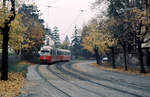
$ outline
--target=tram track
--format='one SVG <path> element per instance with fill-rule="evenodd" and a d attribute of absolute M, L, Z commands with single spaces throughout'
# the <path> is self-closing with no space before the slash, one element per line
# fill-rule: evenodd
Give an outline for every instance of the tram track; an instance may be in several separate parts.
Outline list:
<path fill-rule="evenodd" d="M 118 81 L 115 79 L 108 79 L 107 77 L 107 79 L 101 76 L 98 77 L 87 73 L 81 71 L 74 68 L 73 67 L 73 66 L 69 64 L 70 65 L 66 64 L 65 63 L 65 67 L 69 69 L 70 69 L 70 70 L 85 76 L 98 80 L 110 82 L 114 84 L 116 84 L 126 87 L 133 89 L 147 91 L 145 92 L 150 92 L 150 87 L 148 86 L 144 86 L 146 88 L 142 88 L 143 86 L 139 86 L 135 84 L 126 82 L 124 81 Z"/>
<path fill-rule="evenodd" d="M 69 81 L 69 79 L 64 76 L 64 74 L 62 75 L 63 74 L 57 73 L 58 70 L 57 67 L 55 70 L 57 69 L 57 71 L 52 70 L 52 68 L 50 68 L 50 66 L 47 66 L 47 68 L 50 72 L 53 73 L 55 76 L 59 77 L 61 79 L 75 86 L 74 86 L 82 89 L 90 93 L 96 94 L 94 94 L 101 97 L 107 97 L 99 93 L 83 87 L 82 86 L 72 81 Z M 59 63 L 57 65 L 63 65 L 63 64 L 59 64 Z M 54 69 L 54 68 L 53 68 Z M 66 75 L 66 74 L 65 75 Z M 67 76 L 68 76 L 68 75 Z"/>
<path fill-rule="evenodd" d="M 74 77 L 80 80 L 88 81 L 90 83 L 100 86 L 104 87 L 110 90 L 121 92 L 121 93 L 131 95 L 135 97 L 147 97 L 149 96 L 145 96 L 133 93 L 123 90 L 116 88 L 106 85 L 102 84 L 98 82 L 96 82 L 92 80 L 91 80 L 88 78 L 84 76 L 84 77 L 73 72 L 67 70 L 62 67 L 62 65 L 56 65 L 56 68 L 61 71 L 67 73 L 65 74 L 69 74 L 69 75 Z M 70 64 L 65 64 L 65 66 L 71 65 L 73 63 L 68 63 Z M 70 68 L 69 67 L 69 69 L 70 69 Z"/>
<path fill-rule="evenodd" d="M 48 80 L 45 76 L 44 78 L 44 74 L 43 76 L 42 74 L 39 70 L 39 65 L 37 65 L 35 69 L 36 71 L 43 80 L 51 87 L 52 87 L 58 92 L 64 95 L 64 97 L 72 97 L 72 96 L 65 92 L 60 89 L 53 84 L 49 81 Z"/>

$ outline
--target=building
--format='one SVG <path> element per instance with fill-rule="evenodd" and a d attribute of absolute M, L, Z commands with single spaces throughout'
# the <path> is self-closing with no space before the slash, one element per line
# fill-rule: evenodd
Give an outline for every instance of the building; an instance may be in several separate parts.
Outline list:
<path fill-rule="evenodd" d="M 42 50 L 44 48 L 49 48 L 54 47 L 55 42 L 54 41 L 52 37 L 51 30 L 46 28 L 45 31 L 45 35 L 43 43 L 44 43 L 40 50 Z M 39 50 L 39 54 L 42 54 L 40 52 Z"/>
<path fill-rule="evenodd" d="M 43 46 L 53 46 L 54 44 L 54 42 L 51 35 L 45 35 L 44 44 Z"/>

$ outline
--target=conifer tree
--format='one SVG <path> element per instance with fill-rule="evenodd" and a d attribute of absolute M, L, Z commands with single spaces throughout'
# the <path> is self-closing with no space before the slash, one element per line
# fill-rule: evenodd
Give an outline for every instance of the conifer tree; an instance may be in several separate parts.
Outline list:
<path fill-rule="evenodd" d="M 67 37 L 66 35 L 65 39 L 61 45 L 61 47 L 59 48 L 66 49 L 70 49 L 70 43 L 68 35 Z"/>
<path fill-rule="evenodd" d="M 72 55 L 73 55 L 77 58 L 80 54 L 81 48 L 81 44 L 80 46 L 81 42 L 81 38 L 79 34 L 79 32 L 76 26 L 75 25 L 74 32 L 74 33 L 71 45 L 72 49 L 71 47 Z"/>
<path fill-rule="evenodd" d="M 55 43 L 55 46 L 56 48 L 60 46 L 60 40 L 58 27 L 55 26 L 53 29 L 53 31 L 52 36 Z"/>

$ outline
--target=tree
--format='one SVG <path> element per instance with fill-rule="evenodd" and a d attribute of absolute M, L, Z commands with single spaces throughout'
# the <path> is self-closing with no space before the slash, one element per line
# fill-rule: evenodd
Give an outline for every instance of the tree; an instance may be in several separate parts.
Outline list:
<path fill-rule="evenodd" d="M 66 35 L 65 39 L 61 45 L 60 48 L 65 49 L 70 49 L 70 43 L 68 35 L 67 37 Z"/>
<path fill-rule="evenodd" d="M 127 34 L 129 31 L 129 22 L 126 22 L 126 20 L 127 20 L 129 16 L 128 11 L 125 10 L 128 8 L 129 8 L 129 0 L 104 0 L 106 1 L 100 0 L 96 0 L 94 4 L 94 5 L 99 6 L 104 2 L 107 2 L 108 7 L 107 12 L 108 22 L 107 20 L 108 24 L 107 22 L 108 25 L 107 26 L 109 30 L 112 35 L 112 37 L 116 39 L 119 47 L 120 45 L 123 49 L 124 55 L 124 65 L 126 71 L 127 69 L 127 47 L 129 43 L 128 42 L 128 37 L 127 39 L 128 34 Z M 114 56 L 113 52 L 114 54 L 114 47 L 110 47 L 110 48 L 112 52 L 112 64 L 115 64 Z M 115 67 L 115 66 L 116 65 L 112 66 Z"/>
<path fill-rule="evenodd" d="M 143 63 L 142 45 L 144 43 L 149 41 L 150 39 L 146 39 L 147 34 L 149 31 L 149 14 L 148 14 L 150 7 L 149 9 L 149 4 L 150 2 L 147 0 L 137 0 L 139 1 L 131 0 L 105 0 L 109 2 L 108 5 L 108 17 L 112 19 L 110 20 L 115 22 L 112 23 L 114 24 L 110 26 L 110 30 L 114 35 L 114 39 L 115 37 L 118 41 L 119 45 L 121 45 L 123 49 L 124 53 L 125 66 L 125 70 L 127 70 L 127 66 L 126 57 L 128 50 L 127 52 L 127 47 L 132 46 L 135 48 L 137 47 L 139 55 L 139 59 L 141 68 L 141 72 L 144 73 L 145 73 L 145 69 Z M 100 5 L 102 0 L 96 0 L 95 4 L 98 5 Z"/>
<path fill-rule="evenodd" d="M 77 27 L 75 25 L 73 38 L 71 44 L 71 52 L 73 56 L 74 54 L 75 58 L 79 58 L 78 57 L 80 54 L 81 47 L 80 42 L 81 44 L 81 38 L 78 31 Z"/>
<path fill-rule="evenodd" d="M 70 46 L 70 41 L 68 36 L 67 34 L 64 41 L 67 43 L 68 46 Z"/>
<path fill-rule="evenodd" d="M 10 36 L 9 42 L 10 43 L 8 43 L 10 48 L 11 48 L 15 51 L 17 51 L 21 49 L 21 46 L 23 49 L 24 45 L 20 45 L 22 44 L 24 40 L 23 35 L 26 31 L 26 29 L 27 29 L 21 21 L 21 19 L 22 15 L 20 14 L 16 14 L 16 19 L 15 17 L 14 21 L 11 22 L 10 26 L 10 30 L 9 35 L 10 33 L 9 38 Z M 1 34 L 0 39 L 0 40 L 1 42 L 3 37 Z M 0 41 L 0 45 L 2 45 L 2 44 Z M 16 26 L 17 25 L 19 26 Z"/>
<path fill-rule="evenodd" d="M 37 9 L 39 8 L 35 5 L 29 5 L 23 4 L 21 8 L 19 8 L 18 13 L 24 14 L 25 17 L 23 17 L 25 21 L 26 18 L 34 19 L 32 20 L 37 21 L 39 22 L 41 26 L 43 26 L 44 20 L 40 18 L 40 14 L 41 15 L 39 12 L 41 11 Z M 25 26 L 27 26 L 26 23 Z"/>
<path fill-rule="evenodd" d="M 90 33 L 89 31 L 91 30 L 89 29 L 88 25 L 84 25 L 81 30 L 81 50 L 80 55 L 86 58 L 87 59 L 88 58 L 92 58 L 93 56 L 93 54 L 86 49 L 84 49 L 84 47 L 82 45 L 83 40 L 86 35 Z"/>
<path fill-rule="evenodd" d="M 131 31 L 130 28 L 131 23 L 129 22 L 128 21 L 130 17 L 130 12 L 129 14 L 128 8 L 130 8 L 130 4 L 129 0 L 120 0 L 117 2 L 118 1 L 109 0 L 110 4 L 108 9 L 108 13 L 110 18 L 113 17 L 114 20 L 112 21 L 114 21 L 113 24 L 111 28 L 112 28 L 114 29 L 110 29 L 113 34 L 114 34 L 114 38 L 117 38 L 119 45 L 122 47 L 124 56 L 124 69 L 127 70 L 128 70 L 127 59 L 127 57 L 128 53 L 127 48 L 130 43 L 129 42 L 129 36 L 130 38 L 129 32 Z"/>
<path fill-rule="evenodd" d="M 109 48 L 107 47 L 113 46 L 115 43 L 115 41 L 111 36 L 106 28 L 105 29 L 104 22 L 101 21 L 99 24 L 95 19 L 94 21 L 90 23 L 88 27 L 90 28 L 90 32 L 89 30 L 90 34 L 89 32 L 83 39 L 82 44 L 84 47 L 86 49 L 95 54 L 96 59 L 97 63 L 97 64 L 101 64 L 101 59 L 103 58 L 101 58 L 105 53 L 109 51 Z"/>
<path fill-rule="evenodd" d="M 15 19 L 16 14 L 15 7 L 15 0 L 10 0 L 11 4 L 11 8 L 10 12 L 8 9 L 7 11 L 6 4 L 6 0 L 3 0 L 3 6 L 2 10 L 3 10 L 1 14 L 3 14 L 4 18 L 3 17 L 0 21 L 2 21 L 1 26 L 0 24 L 0 29 L 3 36 L 2 47 L 2 71 L 1 80 L 8 80 L 8 46 L 9 36 L 10 26 L 11 22 Z"/>
<path fill-rule="evenodd" d="M 23 36 L 27 29 L 24 25 L 21 20 L 22 15 L 18 14 L 17 13 L 15 20 L 11 23 L 10 34 L 9 47 L 11 48 L 18 53 L 19 53 L 19 51 L 25 47 L 27 46 L 25 45 L 23 45 L 25 38 Z M 17 25 L 19 26 L 16 26 Z"/>
<path fill-rule="evenodd" d="M 23 55 L 30 54 L 31 54 L 34 52 L 32 51 L 37 52 L 38 52 L 38 51 L 42 45 L 43 44 L 44 28 L 43 22 L 45 22 L 41 19 L 40 18 L 39 9 L 38 11 L 37 6 L 31 5 L 26 5 L 24 4 L 19 10 L 18 12 L 21 14 L 23 14 L 22 21 L 27 29 L 23 36 L 26 40 L 24 40 L 23 45 L 25 45 L 24 49 L 23 47 L 22 50 Z"/>
<path fill-rule="evenodd" d="M 55 43 L 55 46 L 56 48 L 60 46 L 60 39 L 59 35 L 58 31 L 59 33 L 58 27 L 55 26 L 53 29 L 54 29 L 52 35 L 53 39 Z"/>
<path fill-rule="evenodd" d="M 44 28 L 45 32 L 45 33 L 43 34 L 52 36 L 52 32 L 50 28 Z"/>
<path fill-rule="evenodd" d="M 147 15 L 148 7 L 148 1 L 146 0 L 141 1 L 141 0 L 135 2 L 133 0 L 129 2 L 129 0 L 125 3 L 124 2 L 126 1 L 120 0 L 120 5 L 115 5 L 114 1 L 115 2 L 118 3 L 118 0 L 117 2 L 112 0 L 110 6 L 111 4 L 110 9 L 116 10 L 114 11 L 110 10 L 109 13 L 111 16 L 116 17 L 115 19 L 119 25 L 118 26 L 118 31 L 119 33 L 117 37 L 121 46 L 122 46 L 124 51 L 124 55 L 125 61 L 126 59 L 126 55 L 127 49 L 126 51 L 127 45 L 127 44 L 131 43 L 130 47 L 132 45 L 136 47 L 137 46 L 139 57 L 140 64 L 141 68 L 141 73 L 145 73 L 145 70 L 143 62 L 142 44 L 149 41 L 149 39 L 145 40 L 145 38 L 149 30 L 148 28 L 149 24 L 149 19 Z M 126 60 L 125 62 L 125 70 L 127 70 L 127 69 Z M 122 8 L 120 7 L 121 3 L 123 5 Z M 122 12 L 119 13 L 120 9 L 122 9 Z M 118 19 L 118 17 L 121 20 L 120 22 Z M 136 7 L 138 8 L 133 8 Z M 116 25 L 115 27 L 117 27 Z"/>
<path fill-rule="evenodd" d="M 130 19 L 131 23 L 132 21 L 132 26 L 131 26 L 133 30 L 133 32 L 129 33 L 135 37 L 135 40 L 133 41 L 137 46 L 139 57 L 141 69 L 141 73 L 146 73 L 146 72 L 143 62 L 143 55 L 142 48 L 142 44 L 150 41 L 150 38 L 146 39 L 146 35 L 147 35 L 150 29 L 149 28 L 150 23 L 150 19 L 148 18 L 144 12 L 144 11 L 141 10 L 137 8 L 135 8 L 134 10 L 133 8 L 132 17 Z"/>

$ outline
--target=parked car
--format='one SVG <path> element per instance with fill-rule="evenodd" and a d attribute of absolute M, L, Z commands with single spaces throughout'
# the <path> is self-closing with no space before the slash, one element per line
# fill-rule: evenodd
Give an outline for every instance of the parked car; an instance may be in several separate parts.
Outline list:
<path fill-rule="evenodd" d="M 102 63 L 104 63 L 108 62 L 108 57 L 103 57 L 102 59 Z"/>

